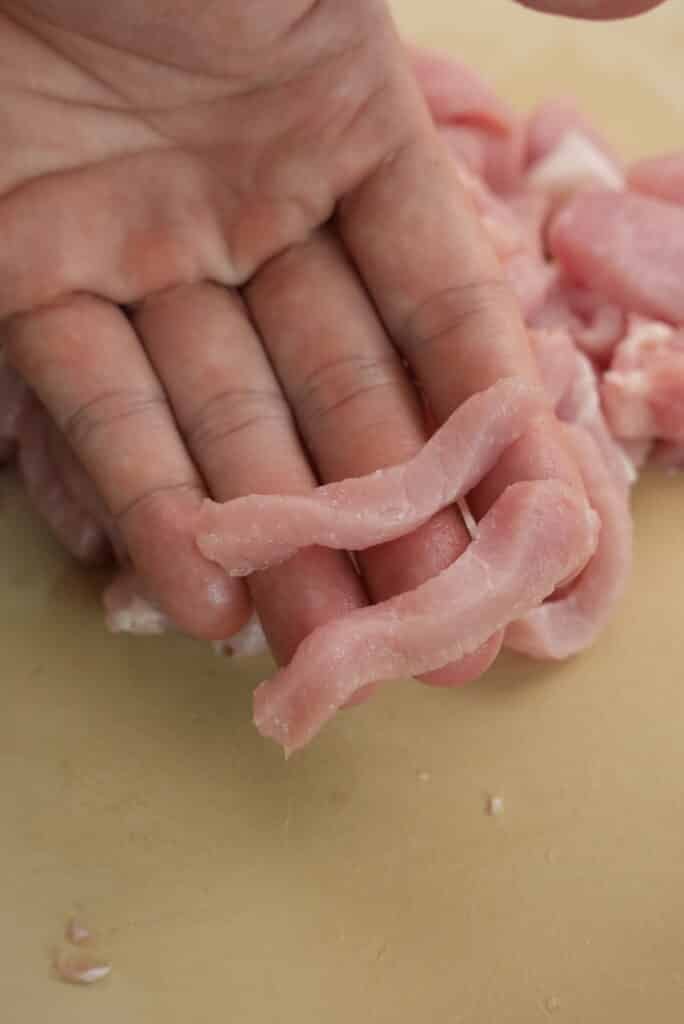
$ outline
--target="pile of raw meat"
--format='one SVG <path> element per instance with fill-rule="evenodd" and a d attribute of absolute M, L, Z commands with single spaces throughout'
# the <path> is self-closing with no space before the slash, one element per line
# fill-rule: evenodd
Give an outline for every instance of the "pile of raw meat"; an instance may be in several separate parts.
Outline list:
<path fill-rule="evenodd" d="M 221 505 L 205 502 L 196 539 L 202 553 L 237 576 L 264 569 L 313 544 L 355 552 L 409 533 L 449 503 L 460 503 L 473 540 L 455 564 L 417 589 L 325 625 L 306 638 L 288 665 L 256 691 L 255 720 L 259 729 L 292 751 L 306 744 L 338 709 L 374 680 L 425 673 L 466 656 L 503 631 L 507 647 L 540 658 L 564 658 L 589 646 L 608 620 L 624 588 L 631 563 L 630 487 L 648 459 L 671 470 L 684 466 L 684 153 L 625 166 L 572 104 L 551 102 L 526 119 L 519 117 L 472 72 L 452 61 L 415 53 L 415 71 L 433 115 L 520 302 L 539 365 L 542 390 L 510 377 L 464 403 L 410 462 L 358 479 L 324 486 L 307 496 L 250 496 Z M 553 403 L 581 470 L 589 503 L 556 480 L 524 482 L 510 486 L 478 524 L 468 513 L 467 496 L 549 400 Z M 9 455 L 18 434 L 19 462 L 30 491 L 50 486 L 40 426 L 22 411 L 26 398 L 22 383 L 0 365 L 0 457 Z M 131 577 L 119 577 L 104 599 L 111 629 L 160 633 L 168 624 L 161 613 L 136 593 Z M 255 617 L 242 633 L 226 642 L 236 653 L 257 653 L 266 643 Z"/>

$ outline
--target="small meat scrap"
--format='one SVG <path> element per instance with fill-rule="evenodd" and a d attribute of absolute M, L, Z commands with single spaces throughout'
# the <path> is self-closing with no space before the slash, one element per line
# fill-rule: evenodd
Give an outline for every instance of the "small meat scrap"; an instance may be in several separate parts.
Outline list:
<path fill-rule="evenodd" d="M 487 812 L 490 816 L 499 817 L 503 815 L 505 808 L 504 800 L 502 796 L 498 795 L 492 795 L 488 797 L 487 806 Z"/>
<path fill-rule="evenodd" d="M 74 952 L 61 950 L 56 956 L 54 963 L 56 972 L 62 980 L 71 984 L 86 985 L 93 984 L 106 978 L 111 973 L 111 964 L 83 951 Z"/>

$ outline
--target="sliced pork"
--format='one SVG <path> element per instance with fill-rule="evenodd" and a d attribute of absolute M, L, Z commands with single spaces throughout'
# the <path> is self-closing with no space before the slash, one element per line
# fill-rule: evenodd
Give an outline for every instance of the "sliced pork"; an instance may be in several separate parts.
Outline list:
<path fill-rule="evenodd" d="M 578 193 L 564 205 L 551 224 L 548 235 L 550 251 L 571 278 L 585 286 L 603 293 L 608 300 L 626 309 L 673 323 L 684 322 L 684 208 L 650 197 L 627 192 L 593 191 Z"/>
<path fill-rule="evenodd" d="M 407 462 L 364 477 L 321 486 L 309 495 L 276 496 L 270 495 L 242 497 L 221 505 L 206 500 L 199 515 L 196 540 L 204 556 L 224 567 L 231 576 L 243 576 L 286 560 L 302 548 L 315 545 L 358 551 L 404 536 L 429 520 L 438 511 L 465 495 L 487 474 L 509 445 L 523 435 L 532 416 L 544 409 L 543 395 L 516 378 L 502 381 L 465 402 L 431 438 L 416 457 Z"/>
<path fill-rule="evenodd" d="M 590 559 L 596 544 L 597 519 L 582 497 L 557 480 L 511 484 L 479 524 L 478 536 L 453 565 L 415 590 L 368 608 L 361 609 L 315 630 L 301 643 L 290 664 L 257 689 L 255 696 L 255 723 L 262 734 L 276 740 L 289 752 L 304 746 L 351 696 L 370 682 L 429 672 L 472 653 L 499 630 L 539 605 L 559 584 L 576 573 Z"/>

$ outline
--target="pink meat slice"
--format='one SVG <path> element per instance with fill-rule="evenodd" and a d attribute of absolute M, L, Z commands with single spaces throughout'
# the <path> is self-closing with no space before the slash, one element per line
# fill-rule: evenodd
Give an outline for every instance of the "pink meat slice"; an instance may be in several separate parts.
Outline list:
<path fill-rule="evenodd" d="M 615 347 L 627 330 L 627 317 L 623 309 L 588 288 L 575 286 L 560 277 L 547 295 L 544 302 L 531 317 L 531 323 L 537 327 L 565 326 L 579 349 L 601 365 L 608 362 Z"/>
<path fill-rule="evenodd" d="M 610 369 L 603 377 L 601 393 L 607 419 L 614 434 L 625 440 L 659 440 L 680 444 L 684 442 L 684 331 L 674 329 L 664 323 L 632 318 L 630 330 L 616 350 Z"/>
<path fill-rule="evenodd" d="M 550 250 L 573 279 L 605 295 L 607 300 L 627 309 L 674 323 L 684 322 L 684 209 L 661 200 L 636 194 L 603 191 L 579 193 L 569 200 L 553 220 L 548 233 Z"/>
<path fill-rule="evenodd" d="M 607 624 L 624 592 L 630 574 L 632 546 L 632 523 L 627 490 L 619 485 L 605 462 L 598 445 L 584 428 L 567 425 L 568 439 L 574 450 L 591 505 L 598 514 L 601 524 L 597 550 L 584 570 L 556 601 L 552 598 L 530 610 L 506 629 L 505 646 L 532 657 L 543 659 L 563 659 L 582 651 L 593 643 Z"/>
<path fill-rule="evenodd" d="M 413 460 L 363 477 L 322 486 L 307 495 L 252 495 L 221 504 L 205 501 L 199 514 L 196 535 L 199 548 L 206 558 L 223 566 L 232 575 L 244 575 L 286 560 L 301 548 L 316 545 L 346 550 L 362 550 L 410 533 L 444 507 L 467 494 L 494 465 L 509 445 L 522 436 L 534 415 L 544 407 L 544 394 L 516 378 L 509 378 L 468 399 L 431 438 Z"/>
<path fill-rule="evenodd" d="M 255 696 L 255 723 L 262 734 L 275 739 L 288 753 L 304 746 L 354 693 L 371 682 L 425 673 L 472 653 L 491 636 L 538 605 L 564 580 L 576 573 L 590 559 L 596 543 L 596 517 L 582 497 L 560 481 L 549 480 L 511 484 L 480 522 L 478 537 L 450 567 L 415 590 L 368 608 L 361 609 L 315 630 L 301 643 L 290 664 L 257 689 Z"/>
<path fill-rule="evenodd" d="M 645 159 L 634 164 L 628 169 L 627 178 L 629 188 L 635 191 L 661 198 L 673 203 L 684 204 L 684 151 L 653 158 Z"/>

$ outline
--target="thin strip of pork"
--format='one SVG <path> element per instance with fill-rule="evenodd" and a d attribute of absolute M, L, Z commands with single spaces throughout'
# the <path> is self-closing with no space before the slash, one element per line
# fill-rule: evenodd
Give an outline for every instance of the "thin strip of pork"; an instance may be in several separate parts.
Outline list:
<path fill-rule="evenodd" d="M 604 191 L 578 193 L 563 206 L 550 225 L 548 236 L 550 250 L 572 278 L 605 295 L 608 300 L 627 309 L 674 323 L 684 323 L 684 208 L 661 200 L 637 194 Z"/>
<path fill-rule="evenodd" d="M 595 549 L 597 522 L 584 497 L 557 480 L 511 484 L 480 522 L 478 536 L 451 566 L 415 590 L 368 608 L 360 609 L 313 631 L 299 646 L 290 664 L 257 689 L 255 696 L 255 723 L 261 733 L 274 739 L 290 752 L 304 746 L 352 695 L 370 682 L 425 673 L 472 653 L 492 635 L 537 605 L 561 583 L 585 565 Z"/>
<path fill-rule="evenodd" d="M 531 418 L 544 407 L 542 390 L 531 388 L 520 379 L 509 378 L 468 399 L 434 435 L 413 459 L 369 475 L 323 486 L 306 495 L 251 495 L 220 504 L 205 500 L 198 518 L 196 539 L 203 556 L 223 566 L 232 576 L 245 575 L 283 561 L 302 548 L 315 545 L 346 550 L 362 550 L 408 534 L 427 521 L 441 509 L 467 494 L 491 469 L 506 449 L 526 431 Z"/>
<path fill-rule="evenodd" d="M 684 152 L 680 152 L 658 157 L 646 159 L 633 164 L 628 170 L 627 178 L 629 188 L 636 191 L 658 197 L 677 204 L 684 204 Z"/>
<path fill-rule="evenodd" d="M 608 468 L 596 443 L 584 428 L 567 425 L 568 439 L 574 450 L 591 505 L 598 514 L 601 525 L 597 549 L 586 568 L 558 599 L 551 599 L 529 611 L 506 629 L 505 646 L 529 656 L 542 659 L 563 659 L 584 650 L 593 643 L 607 624 L 624 592 L 631 569 L 632 543 L 632 524 L 627 491 L 617 483 L 613 474 Z"/>

